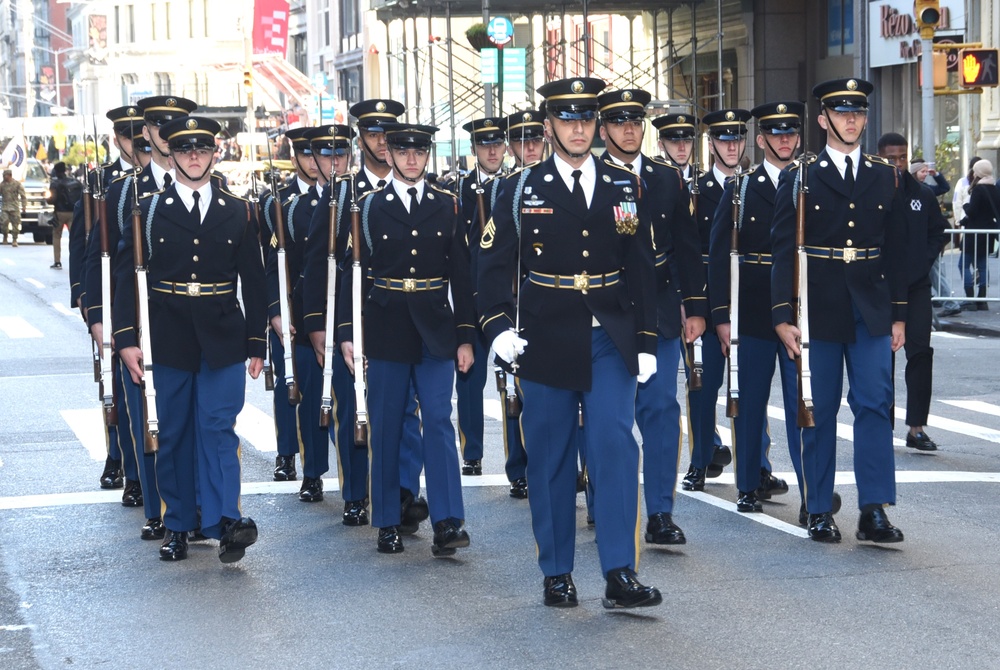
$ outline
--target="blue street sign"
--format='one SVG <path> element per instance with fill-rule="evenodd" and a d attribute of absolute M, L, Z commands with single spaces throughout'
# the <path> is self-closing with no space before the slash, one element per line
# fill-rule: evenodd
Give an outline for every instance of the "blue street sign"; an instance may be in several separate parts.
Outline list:
<path fill-rule="evenodd" d="M 491 19 L 487 27 L 487 34 L 491 42 L 499 47 L 502 47 L 511 42 L 513 38 L 514 27 L 510 19 L 502 16 L 498 16 Z"/>

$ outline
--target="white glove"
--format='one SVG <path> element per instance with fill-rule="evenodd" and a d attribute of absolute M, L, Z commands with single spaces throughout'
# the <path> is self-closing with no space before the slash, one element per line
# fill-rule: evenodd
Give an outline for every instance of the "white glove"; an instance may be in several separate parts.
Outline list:
<path fill-rule="evenodd" d="M 517 335 L 515 329 L 509 329 L 499 334 L 494 340 L 492 344 L 492 349 L 496 355 L 509 364 L 513 363 L 517 355 L 523 354 L 527 341 Z"/>
<path fill-rule="evenodd" d="M 644 353 L 638 353 L 638 359 L 639 373 L 637 379 L 638 383 L 645 383 L 657 372 L 657 364 L 655 355 Z"/>

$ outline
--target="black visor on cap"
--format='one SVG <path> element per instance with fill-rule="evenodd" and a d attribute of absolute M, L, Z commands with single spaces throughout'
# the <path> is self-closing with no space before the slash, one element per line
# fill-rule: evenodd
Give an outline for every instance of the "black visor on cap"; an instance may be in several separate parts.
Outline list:
<path fill-rule="evenodd" d="M 726 128 L 716 128 L 709 131 L 710 136 L 721 141 L 738 141 L 744 137 L 746 133 L 746 129 Z"/>
<path fill-rule="evenodd" d="M 790 134 L 798 132 L 800 129 L 800 124 L 793 122 L 783 122 L 768 124 L 761 122 L 760 125 L 760 131 L 762 134 L 779 135 Z"/>
<path fill-rule="evenodd" d="M 558 119 L 570 121 L 581 120 L 592 120 L 597 118 L 597 107 L 596 102 L 591 105 L 558 105 L 550 103 L 546 103 L 546 109 L 549 114 Z"/>
<path fill-rule="evenodd" d="M 646 114 L 643 109 L 633 108 L 623 108 L 621 109 L 613 109 L 602 115 L 602 119 L 609 122 L 629 120 L 641 120 L 646 118 Z"/>
<path fill-rule="evenodd" d="M 214 138 L 204 135 L 197 135 L 193 136 L 186 136 L 173 139 L 169 142 L 169 149 L 182 152 L 194 149 L 210 149 L 214 150 L 216 146 Z"/>

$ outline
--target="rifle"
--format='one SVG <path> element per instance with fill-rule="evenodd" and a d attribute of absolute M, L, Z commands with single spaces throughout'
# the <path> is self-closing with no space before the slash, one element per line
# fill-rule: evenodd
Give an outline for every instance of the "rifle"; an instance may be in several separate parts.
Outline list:
<path fill-rule="evenodd" d="M 259 196 L 257 179 L 255 170 L 251 170 L 250 174 L 251 180 L 251 192 L 248 199 L 258 224 L 260 246 L 262 250 L 268 249 L 268 241 L 264 239 L 264 232 L 265 228 L 261 225 L 261 213 L 259 205 L 260 200 Z M 263 371 L 266 391 L 274 391 L 274 377 L 270 357 L 270 339 L 266 336 L 267 342 L 265 348 L 265 352 L 263 366 Z M 268 323 L 267 330 L 270 330 L 270 323 Z"/>
<path fill-rule="evenodd" d="M 335 316 L 334 311 L 336 294 L 337 266 L 336 250 L 337 232 L 336 221 L 337 217 L 334 173 L 331 165 L 330 191 L 327 250 L 327 278 L 325 332 L 323 367 L 323 392 L 321 400 L 320 428 L 329 428 L 332 411 L 333 391 L 333 363 L 335 339 L 334 333 L 335 323 Z"/>
<path fill-rule="evenodd" d="M 738 165 L 733 177 L 734 188 L 732 202 L 732 225 L 730 251 L 730 341 L 727 359 L 728 375 L 726 416 L 730 418 L 737 417 L 739 412 L 739 371 L 738 366 L 739 326 L 740 265 L 739 256 L 739 232 L 742 215 L 741 187 L 745 178 L 742 170 Z"/>
<path fill-rule="evenodd" d="M 91 195 L 90 183 L 91 175 L 86 148 L 86 131 L 85 118 L 80 117 L 83 124 L 84 160 L 85 178 L 83 196 L 84 230 L 84 240 L 88 242 L 93 225 L 93 213 L 94 201 Z M 91 338 L 94 375 L 94 382 L 102 385 L 101 347 Z M 99 391 L 99 397 L 103 398 L 103 386 Z"/>
<path fill-rule="evenodd" d="M 144 375 L 142 381 L 144 396 L 143 407 L 147 422 L 147 429 L 144 435 L 143 452 L 149 454 L 158 452 L 158 418 L 156 404 L 156 395 L 153 377 L 153 360 L 151 347 L 147 271 L 143 256 L 143 231 L 139 204 L 138 183 L 139 170 L 136 164 L 132 182 L 133 192 L 132 231 L 134 242 L 133 251 L 136 279 L 136 296 L 139 338 L 142 355 Z"/>
<path fill-rule="evenodd" d="M 691 343 L 686 345 L 691 369 L 688 382 L 690 391 L 700 391 L 702 387 L 703 363 L 703 355 L 702 351 L 703 341 L 701 335 Z M 700 193 L 699 181 L 700 173 L 699 141 L 696 136 L 693 146 L 694 159 L 690 162 L 692 170 L 690 195 L 691 199 L 691 213 L 697 225 L 698 219 L 698 197 Z"/>
<path fill-rule="evenodd" d="M 274 171 L 269 141 L 267 142 L 270 170 L 270 179 L 272 191 L 272 198 L 275 204 L 275 228 L 277 243 L 277 253 L 279 296 L 279 307 L 282 324 L 282 343 L 284 351 L 285 375 L 285 381 L 288 392 L 288 402 L 293 405 L 297 405 L 302 399 L 297 385 L 295 371 L 294 346 L 291 335 L 292 317 L 290 294 L 288 263 L 285 248 L 284 224 L 278 186 Z"/>
<path fill-rule="evenodd" d="M 354 435 L 355 445 L 366 445 L 368 441 L 368 421 L 364 356 L 364 339 L 362 309 L 361 303 L 363 295 L 362 285 L 360 219 L 360 208 L 357 202 L 355 185 L 356 178 L 352 181 L 351 224 L 352 246 L 352 319 L 354 327 L 354 340 L 353 359 L 355 379 L 356 414 Z"/>
<path fill-rule="evenodd" d="M 99 390 L 105 415 L 105 423 L 109 426 L 117 425 L 118 421 L 113 379 L 112 360 L 113 356 L 112 345 L 113 322 L 111 309 L 112 303 L 112 287 L 111 264 L 108 234 L 107 211 L 102 172 L 98 166 L 96 175 L 98 193 L 96 197 L 100 242 L 101 264 L 102 338 L 100 352 L 100 377 Z M 96 119 L 94 119 L 95 154 L 98 146 Z M 84 190 L 90 190 L 87 185 Z M 87 214 L 85 210 L 85 221 Z"/>
<path fill-rule="evenodd" d="M 793 285 L 792 300 L 797 305 L 795 323 L 800 332 L 799 342 L 800 354 L 795 357 L 798 380 L 798 402 L 797 425 L 802 428 L 815 426 L 809 357 L 808 278 L 808 266 L 805 242 L 806 198 L 809 191 L 807 179 L 807 166 L 817 159 L 815 155 L 804 152 L 798 159 L 800 174 L 800 184 L 797 196 L 796 239 L 796 252 L 793 273 Z"/>

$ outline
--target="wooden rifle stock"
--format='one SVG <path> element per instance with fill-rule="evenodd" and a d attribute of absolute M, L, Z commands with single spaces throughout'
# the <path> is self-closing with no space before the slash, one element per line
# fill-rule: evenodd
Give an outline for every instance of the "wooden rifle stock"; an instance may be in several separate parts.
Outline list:
<path fill-rule="evenodd" d="M 690 391 L 700 391 L 702 387 L 703 366 L 702 339 L 700 335 L 695 341 L 686 345 L 690 362 L 690 372 L 688 383 Z M 699 187 L 698 183 L 699 172 L 696 162 L 692 167 L 692 177 L 690 194 L 692 215 L 697 225 Z"/>
<path fill-rule="evenodd" d="M 100 345 L 100 390 L 106 425 L 111 426 L 117 425 L 118 420 L 113 379 L 113 361 L 112 338 L 113 331 L 112 312 L 112 284 L 106 201 L 102 192 L 96 201 L 98 212 L 98 218 L 101 258 L 102 341 Z"/>
<path fill-rule="evenodd" d="M 142 355 L 144 376 L 142 382 L 144 394 L 144 413 L 148 427 L 144 434 L 144 454 L 150 454 L 158 451 L 158 417 L 156 405 L 156 395 L 153 377 L 148 293 L 147 272 L 143 256 L 143 234 L 138 198 L 137 182 L 133 178 L 134 198 L 132 215 L 133 253 L 135 269 L 136 292 L 139 338 Z"/>
<path fill-rule="evenodd" d="M 265 238 L 266 227 L 262 223 L 259 203 L 258 186 L 255 172 L 251 172 L 251 193 L 249 199 L 253 213 L 258 224 L 258 231 L 259 241 L 262 252 L 268 248 L 269 240 Z M 266 391 L 274 391 L 274 377 L 270 354 L 270 337 L 266 335 L 265 352 L 262 371 L 263 373 Z M 267 326 L 267 331 L 270 331 L 270 322 Z M 266 262 L 266 259 L 261 259 Z"/>
<path fill-rule="evenodd" d="M 742 172 L 738 167 L 734 177 L 734 188 L 732 202 L 732 225 L 730 242 L 730 340 L 727 361 L 728 374 L 726 416 L 734 419 L 739 413 L 739 372 L 738 363 L 739 329 L 740 264 L 739 251 L 739 235 L 741 200 Z"/>
<path fill-rule="evenodd" d="M 798 381 L 798 398 L 797 425 L 802 428 L 815 426 L 811 388 L 811 374 L 809 364 L 808 270 L 808 263 L 805 248 L 806 199 L 808 193 L 807 172 L 807 165 L 814 160 L 815 156 L 804 154 L 800 158 L 800 186 L 797 196 L 796 234 L 795 238 L 796 250 L 793 272 L 793 302 L 796 306 L 795 320 L 800 332 L 799 342 L 800 354 L 795 357 Z"/>
<path fill-rule="evenodd" d="M 272 180 L 272 197 L 275 207 L 275 230 L 277 241 L 277 253 L 279 296 L 279 307 L 282 324 L 282 343 L 284 351 L 285 379 L 288 395 L 288 402 L 292 405 L 296 405 L 302 400 L 296 380 L 296 370 L 294 352 L 294 345 L 291 334 L 292 320 L 293 316 L 291 307 L 288 262 L 285 246 L 284 225 L 282 208 L 276 183 Z"/>
<path fill-rule="evenodd" d="M 333 371 L 335 315 L 336 275 L 337 264 L 336 253 L 336 199 L 334 191 L 335 181 L 330 181 L 329 226 L 327 245 L 327 276 L 326 307 L 322 397 L 319 423 L 321 428 L 329 428 L 332 412 L 333 388 Z"/>
<path fill-rule="evenodd" d="M 352 259 L 352 318 L 354 329 L 354 341 L 353 360 L 354 364 L 356 411 L 354 437 L 356 447 L 368 444 L 368 421 L 364 353 L 364 340 L 362 306 L 363 292 L 362 287 L 360 221 L 360 208 L 354 198 L 352 198 L 351 211 Z"/>

